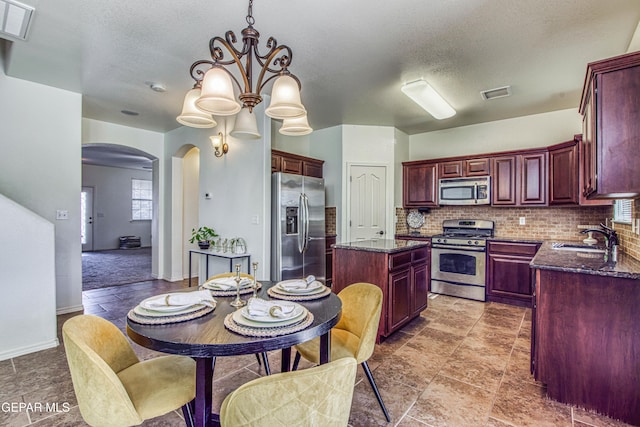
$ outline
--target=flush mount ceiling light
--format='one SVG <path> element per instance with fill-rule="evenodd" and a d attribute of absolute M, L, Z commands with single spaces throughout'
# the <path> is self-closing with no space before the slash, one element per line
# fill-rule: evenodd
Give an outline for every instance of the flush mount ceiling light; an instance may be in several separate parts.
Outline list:
<path fill-rule="evenodd" d="M 19 39 L 26 40 L 27 34 L 33 14 L 35 10 L 33 7 L 23 4 L 13 0 L 0 0 L 0 36 L 7 35 Z"/>
<path fill-rule="evenodd" d="M 300 81 L 288 70 L 292 57 L 292 50 L 287 45 L 278 45 L 274 38 L 270 37 L 266 44 L 267 50 L 263 55 L 259 50 L 259 33 L 253 26 L 255 21 L 252 15 L 253 0 L 249 0 L 248 12 L 246 20 L 249 26 L 242 30 L 242 47 L 235 47 L 237 40 L 233 31 L 227 31 L 224 38 L 217 36 L 210 39 L 209 44 L 211 60 L 198 60 L 191 65 L 190 74 L 195 81 L 194 88 L 186 95 L 194 97 L 193 90 L 199 90 L 199 96 L 187 105 L 186 97 L 183 111 L 177 119 L 180 123 L 190 126 L 199 127 L 200 119 L 193 121 L 189 116 L 194 114 L 194 108 L 207 115 L 227 116 L 237 114 L 245 107 L 251 114 L 255 106 L 262 102 L 262 93 L 266 85 L 273 81 L 270 104 L 265 110 L 265 114 L 271 118 L 283 120 L 306 116 L 306 110 L 300 99 Z M 234 83 L 241 93 L 237 98 L 234 93 Z M 254 85 L 254 76 L 258 77 Z M 229 60 L 224 56 L 229 54 Z"/>
<path fill-rule="evenodd" d="M 425 80 L 417 80 L 403 85 L 401 89 L 403 93 L 419 105 L 435 118 L 440 120 L 454 116 L 456 112 Z"/>

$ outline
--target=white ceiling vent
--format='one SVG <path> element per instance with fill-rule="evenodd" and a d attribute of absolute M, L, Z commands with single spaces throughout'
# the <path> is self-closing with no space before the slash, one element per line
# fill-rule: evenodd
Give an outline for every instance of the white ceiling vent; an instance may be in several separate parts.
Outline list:
<path fill-rule="evenodd" d="M 504 86 L 506 87 L 502 87 L 488 90 L 484 91 L 481 91 L 481 95 L 484 100 L 489 100 L 504 97 L 510 96 L 511 95 L 511 91 L 510 86 Z"/>
<path fill-rule="evenodd" d="M 9 40 L 14 38 L 26 40 L 27 34 L 35 9 L 32 7 L 13 0 L 0 0 L 0 37 L 7 38 L 6 36 L 10 36 Z"/>

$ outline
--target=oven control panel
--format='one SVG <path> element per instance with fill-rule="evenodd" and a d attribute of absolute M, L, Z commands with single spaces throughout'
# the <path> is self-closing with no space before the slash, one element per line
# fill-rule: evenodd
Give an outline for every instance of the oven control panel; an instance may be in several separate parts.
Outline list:
<path fill-rule="evenodd" d="M 432 243 L 435 243 L 445 245 L 468 246 L 473 246 L 482 247 L 486 246 L 486 240 L 482 239 L 476 239 L 454 238 L 443 238 L 437 237 L 439 238 L 432 238 Z"/>

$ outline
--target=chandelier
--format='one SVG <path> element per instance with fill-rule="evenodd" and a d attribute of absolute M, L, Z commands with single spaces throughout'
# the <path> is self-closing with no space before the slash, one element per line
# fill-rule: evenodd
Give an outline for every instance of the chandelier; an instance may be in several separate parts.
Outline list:
<path fill-rule="evenodd" d="M 184 125 L 197 128 L 209 128 L 218 125 L 213 116 L 230 116 L 238 114 L 232 136 L 250 138 L 260 138 L 253 110 L 263 99 L 261 95 L 266 85 L 273 81 L 270 104 L 265 110 L 266 116 L 284 121 L 280 132 L 287 135 L 305 135 L 312 131 L 307 122 L 307 112 L 300 99 L 301 84 L 297 77 L 288 70 L 292 59 L 292 51 L 287 45 L 279 45 L 274 37 L 269 37 L 266 44 L 267 51 L 262 55 L 259 50 L 259 33 L 253 26 L 255 22 L 252 14 L 253 0 L 249 0 L 248 13 L 245 19 L 249 26 L 242 30 L 242 47 L 236 48 L 237 39 L 233 31 L 227 31 L 224 38 L 217 36 L 210 39 L 209 44 L 211 59 L 199 60 L 191 64 L 190 75 L 195 81 L 193 88 L 186 94 L 181 114 L 177 117 L 177 121 Z M 234 83 L 240 92 L 237 97 L 234 92 Z"/>

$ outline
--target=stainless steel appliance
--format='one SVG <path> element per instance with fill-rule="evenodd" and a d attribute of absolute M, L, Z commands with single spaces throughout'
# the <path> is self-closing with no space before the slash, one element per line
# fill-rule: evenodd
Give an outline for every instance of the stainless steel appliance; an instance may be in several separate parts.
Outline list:
<path fill-rule="evenodd" d="M 443 225 L 443 235 L 432 236 L 432 251 L 431 292 L 460 297 L 481 301 L 485 301 L 485 294 L 486 276 L 485 272 L 486 260 L 486 239 L 493 236 L 494 228 L 494 222 L 485 220 L 444 220 Z"/>
<path fill-rule="evenodd" d="M 444 205 L 482 205 L 490 203 L 490 195 L 491 191 L 490 184 L 490 176 L 483 176 L 481 177 L 455 178 L 444 178 L 439 180 L 439 204 Z"/>
<path fill-rule="evenodd" d="M 276 281 L 300 278 L 313 275 L 321 282 L 325 283 L 325 192 L 323 179 L 279 172 L 272 174 L 272 246 L 271 279 Z"/>

